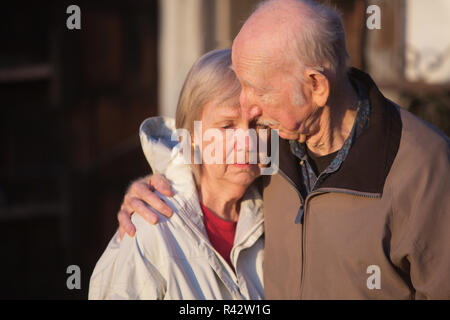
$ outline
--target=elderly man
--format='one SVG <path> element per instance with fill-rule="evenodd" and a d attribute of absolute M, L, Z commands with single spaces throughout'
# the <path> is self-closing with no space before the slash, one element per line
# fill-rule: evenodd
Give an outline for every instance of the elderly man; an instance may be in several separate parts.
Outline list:
<path fill-rule="evenodd" d="M 348 68 L 344 33 L 340 17 L 335 11 L 311 1 L 302 0 L 270 0 L 262 3 L 245 23 L 233 44 L 233 67 L 242 85 L 241 105 L 246 116 L 279 130 L 280 137 L 280 173 L 272 177 L 264 191 L 266 240 L 265 244 L 264 279 L 266 297 L 274 299 L 405 299 L 450 298 L 450 151 L 448 137 L 396 105 L 382 95 L 370 76 L 354 68 Z M 154 224 L 158 217 L 145 207 L 146 202 L 163 214 L 170 215 L 170 209 L 153 193 L 155 189 L 166 195 L 170 195 L 169 185 L 163 177 L 157 175 L 135 182 L 130 188 L 118 215 L 121 232 L 134 233 L 129 217 L 134 210 Z"/>

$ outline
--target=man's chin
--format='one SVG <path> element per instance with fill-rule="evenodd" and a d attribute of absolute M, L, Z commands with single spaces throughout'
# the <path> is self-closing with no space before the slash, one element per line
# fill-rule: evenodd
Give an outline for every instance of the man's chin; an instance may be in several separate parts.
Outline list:
<path fill-rule="evenodd" d="M 299 140 L 302 135 L 298 134 L 299 133 L 288 132 L 280 130 L 279 131 L 278 133 L 280 137 L 286 140 Z"/>

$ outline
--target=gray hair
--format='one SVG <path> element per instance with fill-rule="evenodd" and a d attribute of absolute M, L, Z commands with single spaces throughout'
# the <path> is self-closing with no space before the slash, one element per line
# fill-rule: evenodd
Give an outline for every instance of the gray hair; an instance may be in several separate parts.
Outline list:
<path fill-rule="evenodd" d="M 197 60 L 191 68 L 186 78 L 180 94 L 176 113 L 175 122 L 177 129 L 187 129 L 193 138 L 194 134 L 194 121 L 201 119 L 203 109 L 209 103 L 213 101 L 221 104 L 234 97 L 239 96 L 241 88 L 240 84 L 232 68 L 231 55 L 231 49 L 222 49 L 209 52 Z M 201 165 L 190 164 L 197 182 L 198 183 L 201 170 Z"/>
<path fill-rule="evenodd" d="M 290 0 L 297 5 L 302 5 L 305 11 L 301 18 L 302 24 L 307 27 L 297 30 L 285 30 L 292 33 L 290 39 L 294 40 L 287 44 L 297 53 L 297 61 L 301 63 L 303 67 L 321 67 L 328 70 L 337 77 L 344 75 L 347 70 L 347 64 L 349 57 L 346 46 L 345 34 L 340 13 L 336 10 L 311 0 Z M 267 0 L 260 3 L 254 12 L 275 5 L 279 0 Z"/>
<path fill-rule="evenodd" d="M 205 54 L 194 63 L 186 78 L 180 94 L 176 114 L 176 127 L 187 129 L 192 135 L 193 131 L 193 121 L 200 120 L 203 108 L 207 104 L 214 100 L 221 104 L 231 98 L 239 95 L 241 88 L 240 84 L 232 68 L 231 55 L 231 49 L 223 49 L 221 50 L 215 50 Z"/>

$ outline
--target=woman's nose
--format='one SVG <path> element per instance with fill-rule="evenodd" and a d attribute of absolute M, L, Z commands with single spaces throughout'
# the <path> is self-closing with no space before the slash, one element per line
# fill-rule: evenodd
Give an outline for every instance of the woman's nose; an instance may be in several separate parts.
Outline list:
<path fill-rule="evenodd" d="M 236 132 L 238 136 L 236 140 L 235 141 L 235 148 L 238 150 L 242 150 L 246 152 L 254 152 L 256 151 L 252 149 L 257 147 L 257 133 L 255 129 L 250 127 L 248 123 L 247 122 L 238 128 L 241 129 Z M 242 134 L 240 138 L 239 136 Z"/>

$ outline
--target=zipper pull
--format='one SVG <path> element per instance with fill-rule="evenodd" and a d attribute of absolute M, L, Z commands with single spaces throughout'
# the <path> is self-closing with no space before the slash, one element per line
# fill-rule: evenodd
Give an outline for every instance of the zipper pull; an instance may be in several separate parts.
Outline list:
<path fill-rule="evenodd" d="M 304 211 L 303 206 L 303 204 L 301 204 L 299 209 L 295 220 L 295 224 L 300 224 L 303 216 Z"/>

